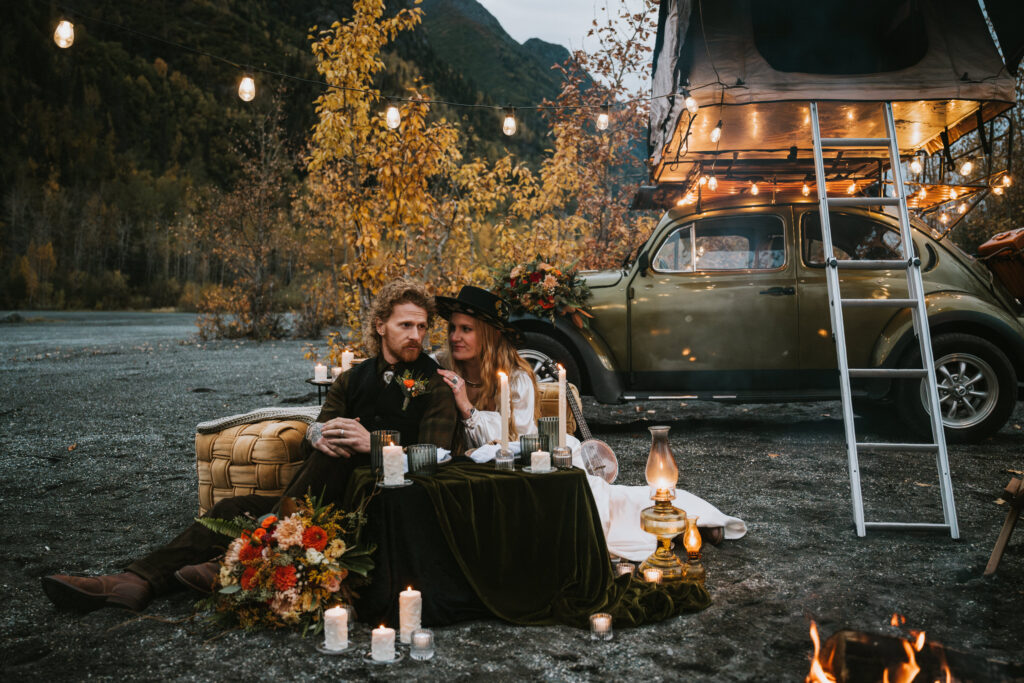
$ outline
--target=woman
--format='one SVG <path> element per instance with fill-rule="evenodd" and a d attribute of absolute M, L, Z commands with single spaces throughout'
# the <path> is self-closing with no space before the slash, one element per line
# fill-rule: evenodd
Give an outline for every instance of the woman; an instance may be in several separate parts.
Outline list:
<path fill-rule="evenodd" d="M 499 398 L 497 371 L 509 373 L 511 408 L 509 436 L 512 441 L 519 435 L 535 433 L 538 414 L 536 380 L 528 364 L 516 353 L 512 345 L 519 333 L 508 324 L 508 305 L 494 294 L 475 287 L 463 287 L 457 298 L 435 297 L 439 314 L 449 321 L 448 351 L 440 363 L 448 369 L 438 370 L 452 389 L 465 427 L 467 447 L 474 449 L 497 441 L 500 437 L 501 423 L 497 405 Z M 587 475 L 602 522 L 604 534 L 610 553 L 637 562 L 644 559 L 656 548 L 656 538 L 640 529 L 640 511 L 651 505 L 648 486 L 611 485 L 600 477 Z M 675 506 L 699 517 L 699 527 L 724 530 L 725 539 L 741 538 L 746 532 L 745 523 L 738 518 L 727 516 L 701 498 L 682 490 L 677 490 Z M 567 444 L 573 451 L 573 464 L 583 470 L 578 440 L 567 435 Z"/>
<path fill-rule="evenodd" d="M 520 332 L 508 324 L 508 305 L 491 292 L 475 287 L 467 286 L 462 288 L 457 298 L 435 297 L 439 314 L 449 322 L 447 351 L 439 359 L 444 369 L 438 371 L 452 390 L 464 427 L 467 448 L 475 448 L 495 441 L 500 437 L 501 427 L 498 402 L 500 394 L 498 372 L 504 372 L 509 378 L 511 408 L 508 429 L 509 440 L 514 440 L 522 435 L 536 433 L 538 412 L 536 381 L 529 364 L 518 355 L 514 344 L 522 342 Z"/>

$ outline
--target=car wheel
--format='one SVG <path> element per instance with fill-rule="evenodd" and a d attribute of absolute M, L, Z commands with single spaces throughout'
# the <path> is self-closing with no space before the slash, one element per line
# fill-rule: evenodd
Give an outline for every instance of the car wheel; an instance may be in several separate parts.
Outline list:
<path fill-rule="evenodd" d="M 557 371 L 552 368 L 552 363 L 562 365 L 565 369 L 568 382 L 580 387 L 580 376 L 577 364 L 569 351 L 559 342 L 544 335 L 533 332 L 524 332 L 525 342 L 518 350 L 520 356 L 526 360 L 531 366 L 538 382 L 550 382 L 557 381 Z"/>
<path fill-rule="evenodd" d="M 983 338 L 961 333 L 949 333 L 936 336 L 932 343 L 936 373 L 939 403 L 947 441 L 964 443 L 975 442 L 999 430 L 1009 418 L 1015 406 L 1017 389 L 1016 373 L 1007 356 L 996 346 Z M 922 381 L 904 381 L 899 384 L 899 408 L 904 417 L 923 432 L 928 433 L 929 414 L 926 383 Z M 920 367 L 920 354 L 916 349 L 909 355 L 906 367 Z"/>

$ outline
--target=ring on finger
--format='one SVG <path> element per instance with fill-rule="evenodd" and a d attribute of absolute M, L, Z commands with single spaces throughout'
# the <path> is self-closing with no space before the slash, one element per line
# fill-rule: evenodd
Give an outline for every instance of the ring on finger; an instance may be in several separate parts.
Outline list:
<path fill-rule="evenodd" d="M 341 428 L 340 430 L 339 437 L 344 437 L 345 432 L 344 428 Z"/>

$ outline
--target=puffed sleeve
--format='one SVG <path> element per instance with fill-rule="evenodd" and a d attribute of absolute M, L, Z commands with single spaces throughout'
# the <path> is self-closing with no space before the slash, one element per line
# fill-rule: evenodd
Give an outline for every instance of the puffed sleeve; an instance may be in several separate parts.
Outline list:
<path fill-rule="evenodd" d="M 537 427 L 534 417 L 535 398 L 533 384 L 527 372 L 513 372 L 510 384 L 510 398 L 513 422 L 518 435 L 537 433 Z M 464 421 L 467 444 L 467 448 L 476 448 L 482 445 L 500 440 L 501 432 L 500 411 L 481 411 L 477 410 L 472 417 Z"/>

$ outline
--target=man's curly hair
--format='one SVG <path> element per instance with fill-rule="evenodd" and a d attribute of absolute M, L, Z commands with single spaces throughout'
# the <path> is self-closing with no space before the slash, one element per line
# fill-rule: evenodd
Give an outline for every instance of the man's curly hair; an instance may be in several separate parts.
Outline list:
<path fill-rule="evenodd" d="M 387 321 L 396 305 L 410 303 L 423 308 L 427 313 L 427 327 L 431 326 L 436 310 L 435 301 L 423 284 L 406 279 L 400 278 L 387 283 L 379 292 L 366 316 L 363 326 L 363 344 L 370 358 L 375 357 L 381 353 L 381 338 L 376 329 L 378 323 Z"/>

